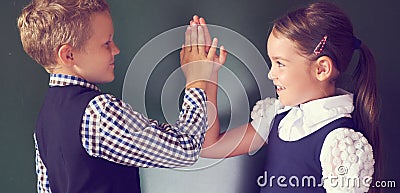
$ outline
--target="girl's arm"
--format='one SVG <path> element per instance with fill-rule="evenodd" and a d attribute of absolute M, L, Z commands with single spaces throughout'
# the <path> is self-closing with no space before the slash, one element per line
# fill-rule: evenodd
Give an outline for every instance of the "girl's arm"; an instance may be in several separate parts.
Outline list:
<path fill-rule="evenodd" d="M 320 158 L 324 183 L 323 185 L 327 193 L 364 192 L 368 192 L 370 186 L 373 187 L 372 181 L 372 177 L 374 173 L 374 167 L 375 161 L 373 155 L 372 147 L 364 136 L 360 133 L 348 128 L 339 128 L 330 132 L 325 139 L 321 151 Z M 345 184 L 341 183 L 345 181 Z"/>
<path fill-rule="evenodd" d="M 212 158 L 218 158 L 231 157 L 251 152 L 259 149 L 264 145 L 264 141 L 262 137 L 258 135 L 254 127 L 249 123 L 243 125 L 232 129 L 228 129 L 225 133 L 220 134 L 220 127 L 218 115 L 217 106 L 218 72 L 213 73 L 211 80 L 213 81 L 207 84 L 206 92 L 208 97 L 207 106 L 208 122 L 209 128 L 206 133 L 205 139 L 201 152 L 201 157 Z"/>
<path fill-rule="evenodd" d="M 264 140 L 257 133 L 253 126 L 249 123 L 248 123 L 237 128 L 231 129 L 221 134 L 220 133 L 220 126 L 218 117 L 217 102 L 218 78 L 218 71 L 225 62 L 227 53 L 223 46 L 221 46 L 219 56 L 215 54 L 214 59 L 214 67 L 210 82 L 207 83 L 206 91 L 208 100 L 207 103 L 207 114 L 209 127 L 206 133 L 205 142 L 204 140 L 201 155 L 202 157 L 213 158 L 219 158 L 230 157 L 251 152 L 260 148 L 264 144 Z M 207 52 L 211 43 L 211 37 L 205 22 L 204 18 L 199 18 L 196 14 L 190 22 L 190 25 L 195 24 L 203 26 L 205 35 L 206 51 Z"/>

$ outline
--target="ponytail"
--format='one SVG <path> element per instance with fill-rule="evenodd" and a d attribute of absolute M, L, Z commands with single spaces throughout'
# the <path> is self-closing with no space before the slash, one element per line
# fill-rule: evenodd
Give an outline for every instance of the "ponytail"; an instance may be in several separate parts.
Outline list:
<path fill-rule="evenodd" d="M 367 46 L 362 43 L 359 48 L 360 54 L 358 64 L 354 72 L 355 85 L 354 96 L 354 103 L 355 109 L 353 113 L 353 117 L 358 128 L 362 130 L 370 142 L 372 146 L 375 160 L 375 164 L 374 181 L 380 178 L 381 165 L 380 160 L 380 150 L 379 127 L 379 110 L 377 93 L 376 76 L 376 65 L 375 60 L 371 52 Z M 372 186 L 369 192 L 381 192 L 378 188 L 373 190 Z"/>

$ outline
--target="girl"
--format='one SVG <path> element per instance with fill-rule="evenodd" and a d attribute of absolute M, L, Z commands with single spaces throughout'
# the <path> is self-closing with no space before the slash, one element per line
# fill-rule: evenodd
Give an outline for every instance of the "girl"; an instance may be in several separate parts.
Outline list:
<path fill-rule="evenodd" d="M 267 51 L 272 64 L 268 77 L 275 85 L 279 99 L 266 98 L 257 102 L 251 113 L 252 122 L 220 134 L 218 115 L 214 115 L 216 119 L 206 134 L 206 138 L 203 144 L 202 157 L 213 158 L 230 157 L 252 152 L 266 144 L 266 154 L 265 171 L 257 180 L 263 192 L 367 192 L 372 182 L 372 175 L 377 176 L 377 153 L 379 148 L 378 115 L 374 59 L 368 47 L 354 36 L 351 22 L 339 8 L 332 4 L 324 2 L 318 2 L 291 12 L 275 21 L 267 42 Z M 353 94 L 337 87 L 337 82 L 348 66 L 356 49 L 359 53 L 359 60 L 354 73 L 355 85 Z M 209 120 L 215 111 L 210 110 L 217 106 L 216 97 L 217 85 L 209 83 L 207 87 L 208 98 L 214 104 L 209 109 Z M 205 24 L 204 19 L 195 18 L 190 22 Z M 214 82 L 219 78 L 214 72 Z"/>

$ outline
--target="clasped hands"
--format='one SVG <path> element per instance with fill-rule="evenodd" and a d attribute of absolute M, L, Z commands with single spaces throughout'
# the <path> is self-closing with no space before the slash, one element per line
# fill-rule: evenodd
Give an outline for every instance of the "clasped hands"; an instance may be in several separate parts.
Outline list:
<path fill-rule="evenodd" d="M 200 88 L 206 91 L 207 83 L 210 82 L 218 76 L 218 71 L 223 64 L 225 63 L 227 54 L 226 50 L 222 45 L 220 48 L 220 52 L 219 56 L 216 51 L 217 51 L 218 39 L 214 37 L 212 41 L 204 18 L 200 18 L 196 15 L 195 15 L 186 30 L 185 35 L 185 42 L 181 49 L 180 56 L 180 61 L 181 67 L 185 75 L 186 79 L 186 88 Z"/>

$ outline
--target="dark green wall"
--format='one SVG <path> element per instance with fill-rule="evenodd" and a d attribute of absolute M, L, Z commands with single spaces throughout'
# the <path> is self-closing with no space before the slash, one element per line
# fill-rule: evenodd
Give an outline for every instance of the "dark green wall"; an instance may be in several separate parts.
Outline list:
<path fill-rule="evenodd" d="M 110 2 L 115 29 L 115 40 L 122 51 L 116 58 L 116 78 L 114 82 L 100 86 L 103 91 L 112 93 L 120 97 L 125 73 L 135 53 L 149 40 L 167 30 L 187 24 L 193 14 L 198 14 L 205 17 L 209 23 L 229 28 L 241 34 L 247 38 L 258 48 L 265 58 L 267 58 L 265 49 L 266 37 L 272 20 L 288 10 L 312 1 L 304 0 L 267 0 L 245 1 L 221 0 L 222 1 L 201 0 L 173 0 L 167 1 L 159 0 L 149 1 L 139 0 L 135 1 L 119 0 Z M 3 1 L 0 8 L 1 16 L 1 39 L 0 54 L 1 58 L 0 83 L 0 130 L 0 192 L 6 193 L 11 192 L 22 193 L 35 192 L 34 146 L 32 136 L 37 115 L 47 87 L 48 76 L 44 70 L 24 53 L 22 49 L 16 24 L 16 20 L 22 7 L 27 4 L 27 0 Z M 398 37 L 400 30 L 400 3 L 396 0 L 377 1 L 355 0 L 336 0 L 335 2 L 345 10 L 353 21 L 356 35 L 374 51 L 378 65 L 377 72 L 382 114 L 381 115 L 384 173 L 383 180 L 395 180 L 400 183 L 399 151 L 400 143 L 400 133 L 399 104 L 400 92 L 399 85 L 400 63 L 398 58 L 400 41 Z M 399 192 L 399 188 L 386 188 L 383 192 Z M 257 96 L 249 98 L 253 103 L 258 100 Z M 179 67 L 178 60 L 172 65 Z M 154 111 L 159 108 L 154 106 Z"/>

